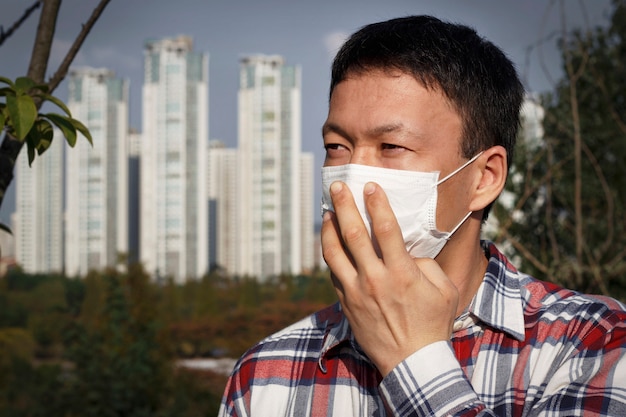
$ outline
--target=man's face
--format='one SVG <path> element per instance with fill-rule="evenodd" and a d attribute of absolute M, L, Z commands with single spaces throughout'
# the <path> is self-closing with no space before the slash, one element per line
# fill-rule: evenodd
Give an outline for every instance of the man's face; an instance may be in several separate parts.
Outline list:
<path fill-rule="evenodd" d="M 410 75 L 398 72 L 393 74 L 375 70 L 357 75 L 353 75 L 336 85 L 331 97 L 328 116 L 323 128 L 323 136 L 326 153 L 325 166 L 356 164 L 415 171 L 440 171 L 440 179 L 466 162 L 461 156 L 460 143 L 462 120 L 446 97 L 437 89 L 426 89 Z M 450 230 L 467 212 L 467 185 L 463 170 L 449 180 L 440 185 L 437 214 L 437 225 L 440 230 Z"/>

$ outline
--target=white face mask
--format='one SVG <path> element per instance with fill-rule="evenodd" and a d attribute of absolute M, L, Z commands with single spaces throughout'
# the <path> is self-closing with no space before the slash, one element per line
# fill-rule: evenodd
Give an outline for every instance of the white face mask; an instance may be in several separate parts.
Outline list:
<path fill-rule="evenodd" d="M 384 190 L 401 229 L 407 251 L 414 257 L 435 258 L 439 253 L 447 241 L 472 213 L 468 212 L 452 230 L 448 232 L 439 231 L 436 226 L 437 190 L 438 185 L 450 178 L 478 158 L 481 152 L 441 180 L 438 180 L 439 172 L 423 172 L 400 170 L 353 164 L 326 167 L 322 167 L 322 215 L 327 211 L 334 211 L 329 190 L 331 184 L 336 181 L 342 181 L 348 186 L 354 197 L 356 205 L 371 237 L 371 220 L 365 206 L 363 194 L 364 185 L 368 182 L 375 182 Z M 376 251 L 380 254 L 377 242 L 373 239 Z"/>

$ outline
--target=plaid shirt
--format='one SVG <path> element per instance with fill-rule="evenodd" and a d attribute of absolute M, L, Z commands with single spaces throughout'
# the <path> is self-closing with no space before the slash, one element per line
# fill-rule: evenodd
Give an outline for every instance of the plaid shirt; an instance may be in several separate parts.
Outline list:
<path fill-rule="evenodd" d="M 248 351 L 237 363 L 228 383 L 220 411 L 220 416 L 414 416 L 437 415 L 473 416 L 478 415 L 513 416 L 626 416 L 626 313 L 623 305 L 609 298 L 582 295 L 519 273 L 491 243 L 484 242 L 484 247 L 490 258 L 484 280 L 466 312 L 456 319 L 451 340 L 428 345 L 407 358 L 383 379 L 353 338 L 349 325 L 337 303 L 267 338 Z"/>

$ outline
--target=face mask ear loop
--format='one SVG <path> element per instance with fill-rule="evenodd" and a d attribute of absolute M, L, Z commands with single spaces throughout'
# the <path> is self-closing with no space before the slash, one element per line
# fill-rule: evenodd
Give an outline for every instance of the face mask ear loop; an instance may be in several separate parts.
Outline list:
<path fill-rule="evenodd" d="M 470 212 L 468 212 L 456 226 L 449 232 L 447 238 L 446 236 L 446 240 L 449 240 L 452 235 L 457 231 L 470 216 L 472 214 L 471 210 Z"/>
<path fill-rule="evenodd" d="M 475 161 L 484 151 L 481 151 L 462 165 L 442 179 L 438 181 L 436 185 L 439 185 L 444 182 Z"/>

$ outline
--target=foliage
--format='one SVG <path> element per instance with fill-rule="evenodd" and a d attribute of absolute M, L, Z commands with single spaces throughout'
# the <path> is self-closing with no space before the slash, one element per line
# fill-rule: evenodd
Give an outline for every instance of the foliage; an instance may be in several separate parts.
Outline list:
<path fill-rule="evenodd" d="M 69 390 L 72 394 L 72 407 L 82 416 L 152 416 L 160 407 L 170 376 L 170 359 L 167 345 L 159 336 L 160 328 L 153 291 L 149 284 L 147 275 L 140 270 L 128 275 L 122 275 L 110 269 L 101 278 L 104 283 L 104 303 L 97 316 L 90 316 L 72 323 L 68 343 L 70 347 L 67 357 L 75 366 Z"/>
<path fill-rule="evenodd" d="M 334 301 L 336 297 L 327 273 L 319 271 L 311 276 L 281 276 L 263 283 L 248 277 L 227 277 L 216 272 L 184 284 L 151 282 L 140 265 L 131 265 L 126 273 L 109 270 L 91 273 L 83 278 L 70 278 L 58 275 L 30 275 L 14 270 L 0 281 L 0 388 L 0 415 L 61 417 L 76 416 L 170 416 L 185 417 L 216 415 L 227 376 L 206 371 L 192 370 L 175 366 L 177 358 L 238 356 L 261 338 Z"/>
<path fill-rule="evenodd" d="M 543 95 L 541 102 L 545 111 L 543 139 L 521 137 L 507 189 L 515 197 L 513 209 L 500 204 L 496 214 L 500 222 L 499 241 L 510 241 L 522 259 L 522 269 L 535 275 L 581 291 L 610 295 L 623 299 L 626 295 L 626 167 L 626 118 L 623 110 L 626 106 L 626 27 L 626 1 L 618 0 L 614 3 L 614 12 L 611 27 L 586 31 L 576 30 L 560 40 L 565 75 L 553 93 Z"/>
<path fill-rule="evenodd" d="M 60 130 L 71 147 L 75 146 L 78 132 L 85 136 L 89 142 L 93 145 L 91 134 L 87 128 L 79 121 L 71 117 L 71 112 L 62 101 L 48 93 L 49 87 L 44 84 L 37 84 L 28 77 L 19 77 L 13 82 L 8 78 L 0 77 L 0 82 L 8 85 L 8 87 L 0 88 L 0 97 L 5 98 L 5 103 L 0 103 L 0 124 L 16 139 L 24 142 L 27 146 L 29 165 L 31 165 L 36 155 L 42 155 L 50 146 L 53 139 L 53 124 Z M 55 104 L 64 111 L 65 115 L 54 113 L 38 113 L 36 100 L 42 103 L 48 101 Z"/>

